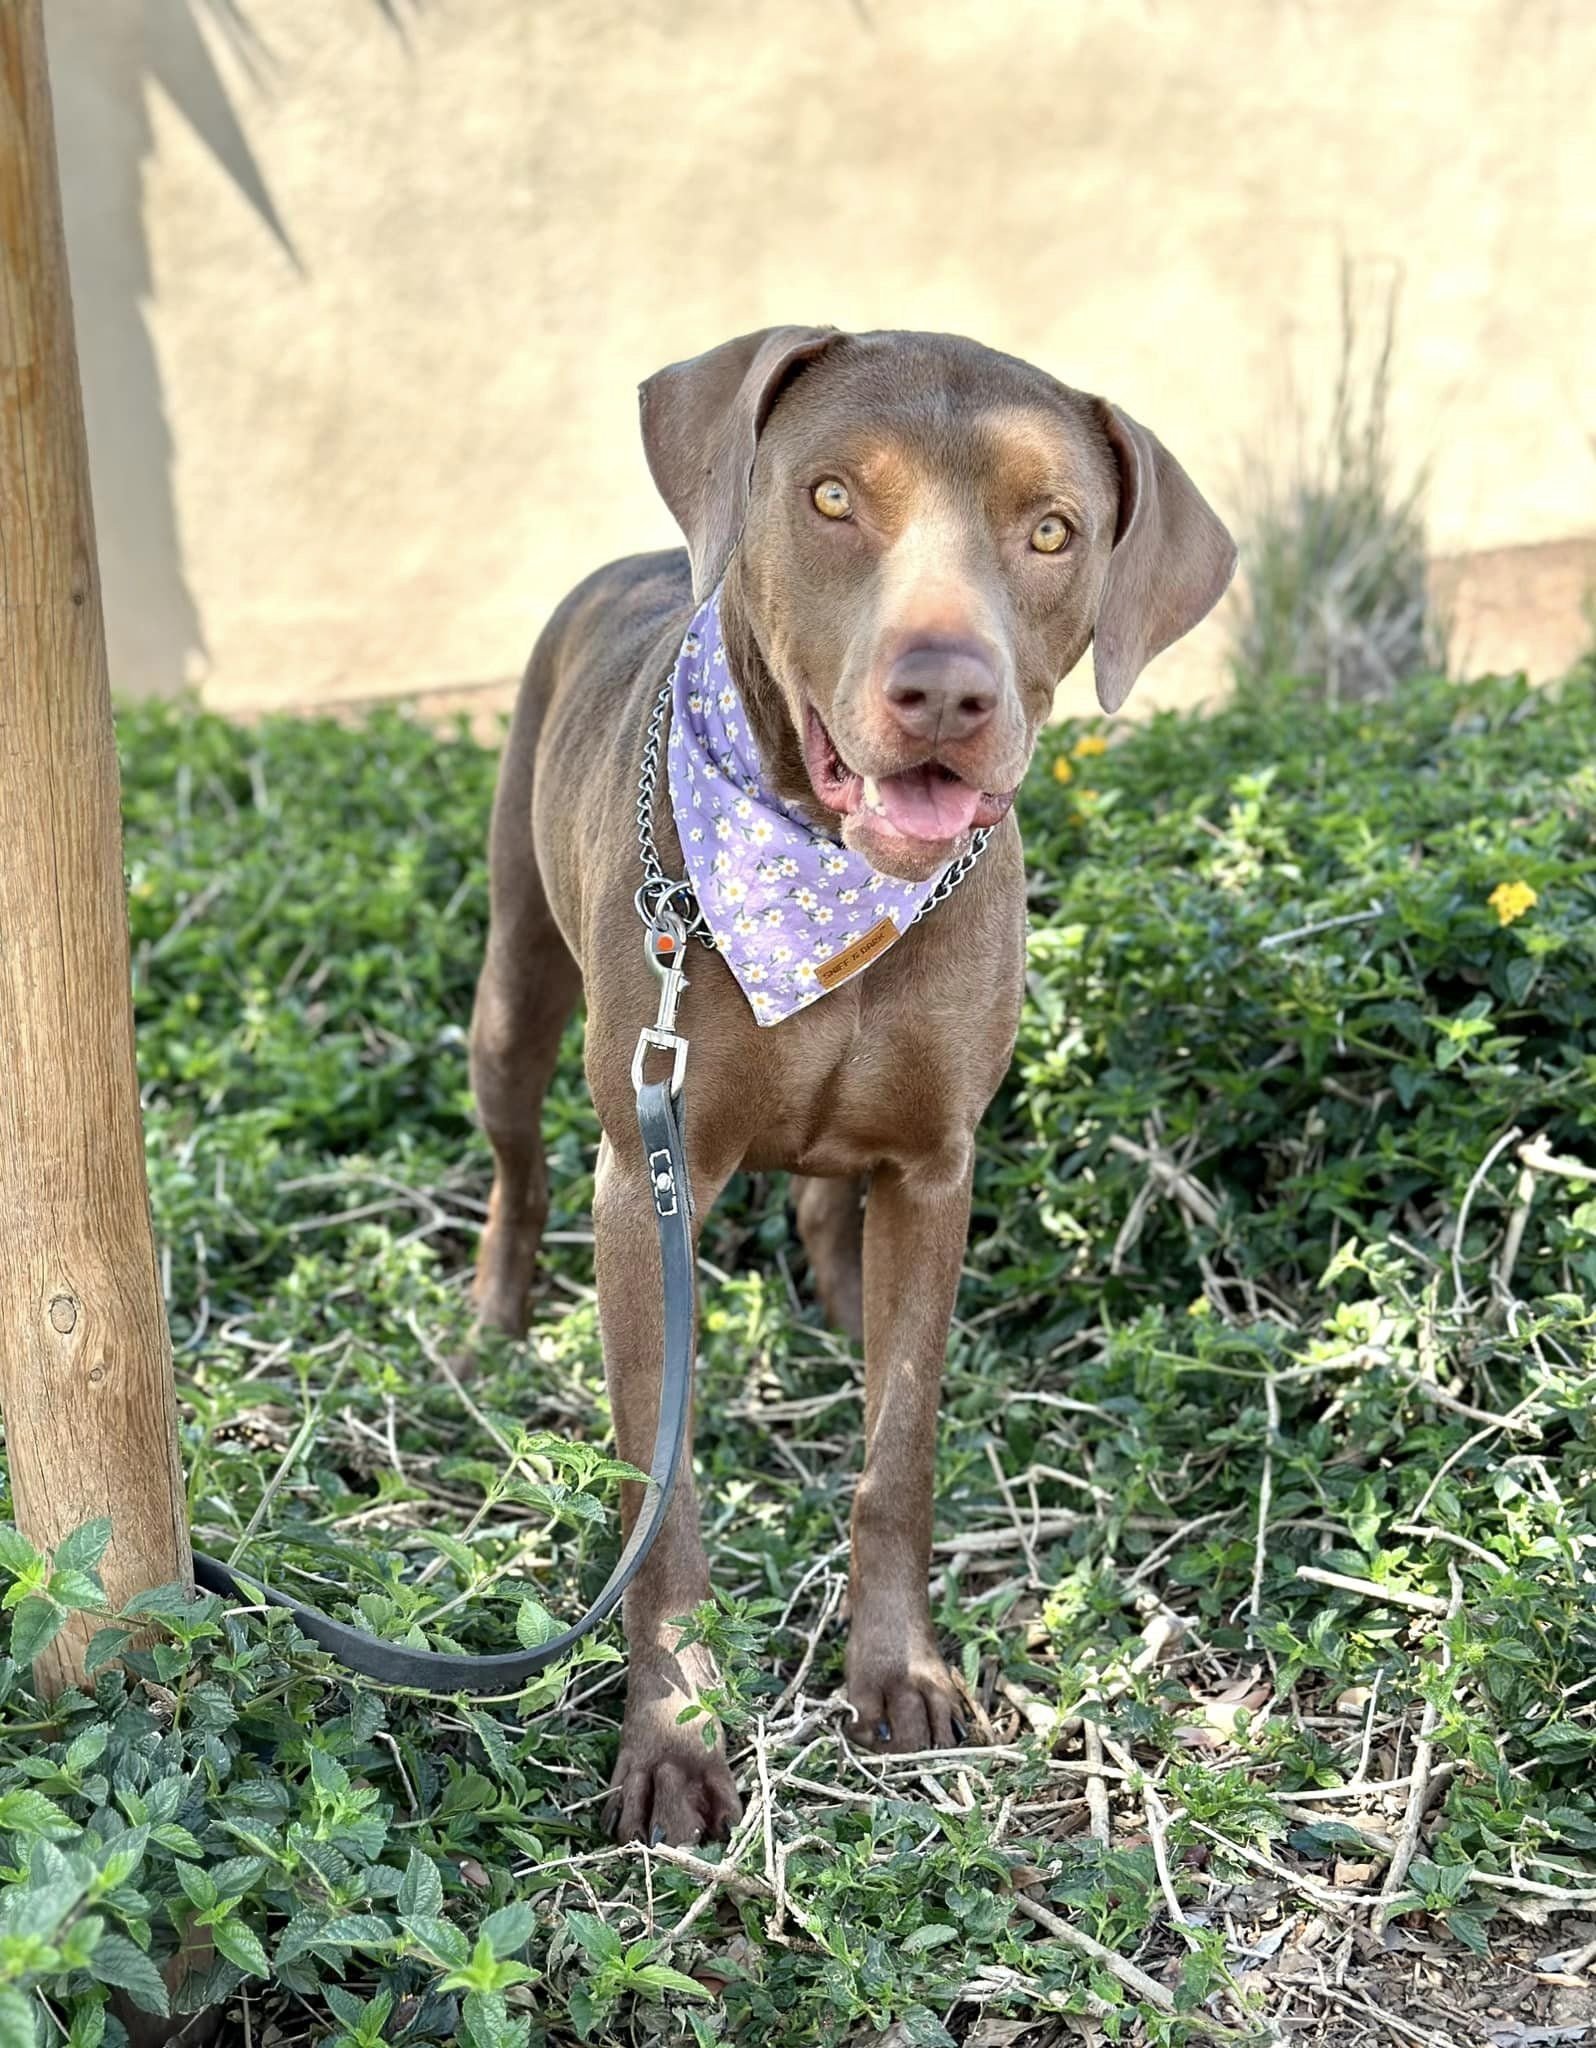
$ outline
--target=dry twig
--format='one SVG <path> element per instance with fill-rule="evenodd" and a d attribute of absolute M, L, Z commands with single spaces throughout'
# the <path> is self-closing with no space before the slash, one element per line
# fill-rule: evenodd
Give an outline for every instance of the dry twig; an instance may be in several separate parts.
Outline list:
<path fill-rule="evenodd" d="M 1297 1568 L 1296 1577 L 1301 1580 L 1360 1594 L 1384 1604 L 1400 1606 L 1418 1612 L 1439 1616 L 1446 1616 L 1450 1610 L 1448 1602 L 1430 1594 L 1304 1565 Z"/>
<path fill-rule="evenodd" d="M 1429 1796 L 1433 1750 L 1433 1736 L 1440 1712 L 1433 1699 L 1425 1703 L 1412 1761 L 1407 1806 L 1382 1889 L 1383 1918 L 1389 1917 L 1391 1903 L 1398 1898 L 1414 1855 Z M 1453 1597 L 1443 1610 L 1449 1620 L 1461 1610 L 1462 1584 L 1455 1566 L 1448 1563 Z M 1450 1645 L 1443 1635 L 1441 1650 L 1441 1670 L 1448 1671 L 1451 1665 Z"/>

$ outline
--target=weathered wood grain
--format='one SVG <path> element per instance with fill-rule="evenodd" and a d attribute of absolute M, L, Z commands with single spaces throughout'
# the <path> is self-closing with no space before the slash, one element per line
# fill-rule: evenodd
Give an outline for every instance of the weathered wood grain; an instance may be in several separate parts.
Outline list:
<path fill-rule="evenodd" d="M 0 1388 L 17 1522 L 37 1545 L 51 1545 L 83 1521 L 109 1514 L 115 1534 L 103 1571 L 112 1601 L 187 1574 L 188 1554 L 169 1341 L 150 1220 L 133 1038 L 117 765 L 40 0 L 0 0 Z M 92 1622 L 72 1624 L 38 1662 L 45 1690 L 78 1679 Z"/>

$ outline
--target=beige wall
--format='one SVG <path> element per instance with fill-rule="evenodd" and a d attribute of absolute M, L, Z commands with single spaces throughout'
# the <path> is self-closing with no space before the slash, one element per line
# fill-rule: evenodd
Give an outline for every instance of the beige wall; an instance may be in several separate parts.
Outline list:
<path fill-rule="evenodd" d="M 771 320 L 969 331 L 1116 398 L 1166 437 L 1222 507 L 1245 491 L 1244 447 L 1285 438 L 1291 388 L 1320 392 L 1332 358 L 1343 253 L 1370 305 L 1402 276 L 1396 427 L 1402 460 L 1429 463 L 1432 537 L 1446 555 L 1563 544 L 1596 532 L 1596 13 L 1590 0 L 113 0 L 47 0 L 115 679 L 125 692 L 199 683 L 210 701 L 235 706 L 493 682 L 516 670 L 544 612 L 570 582 L 604 557 L 671 538 L 636 445 L 634 385 L 658 364 Z M 1149 673 L 1147 698 L 1204 688 L 1219 674 L 1223 633 L 1213 625 Z"/>

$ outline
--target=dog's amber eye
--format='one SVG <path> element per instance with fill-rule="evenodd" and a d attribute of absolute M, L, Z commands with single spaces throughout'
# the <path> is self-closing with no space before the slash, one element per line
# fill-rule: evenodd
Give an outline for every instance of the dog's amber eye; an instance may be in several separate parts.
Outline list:
<path fill-rule="evenodd" d="M 847 518 L 851 512 L 851 499 L 847 490 L 841 482 L 833 478 L 828 478 L 817 484 L 811 494 L 816 507 L 825 517 L 838 520 Z"/>
<path fill-rule="evenodd" d="M 1059 515 L 1047 515 L 1037 525 L 1031 534 L 1031 546 L 1036 551 L 1049 554 L 1058 552 L 1066 546 L 1070 537 L 1070 528 Z"/>

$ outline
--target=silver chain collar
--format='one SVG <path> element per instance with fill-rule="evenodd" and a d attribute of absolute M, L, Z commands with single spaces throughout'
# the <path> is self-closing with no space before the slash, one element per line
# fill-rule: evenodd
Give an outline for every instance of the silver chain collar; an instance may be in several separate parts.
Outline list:
<path fill-rule="evenodd" d="M 673 691 L 673 679 L 667 679 L 656 699 L 645 731 L 636 807 L 639 850 L 644 880 L 634 899 L 644 924 L 657 928 L 666 916 L 679 920 L 686 935 L 697 938 L 713 951 L 717 942 L 689 881 L 667 877 L 660 861 L 654 827 L 654 809 L 665 745 L 665 728 Z M 946 867 L 933 890 L 919 906 L 905 929 L 910 929 L 941 903 L 968 877 L 989 841 L 994 827 L 983 827 L 974 834 L 969 847 Z"/>
<path fill-rule="evenodd" d="M 636 893 L 636 905 L 644 924 L 657 929 L 668 914 L 681 923 L 685 936 L 695 937 L 714 950 L 716 941 L 689 881 L 667 877 L 660 862 L 654 830 L 654 807 L 660 768 L 663 760 L 665 723 L 672 695 L 673 680 L 667 679 L 656 700 L 645 733 L 636 805 L 638 839 L 644 882 Z"/>

